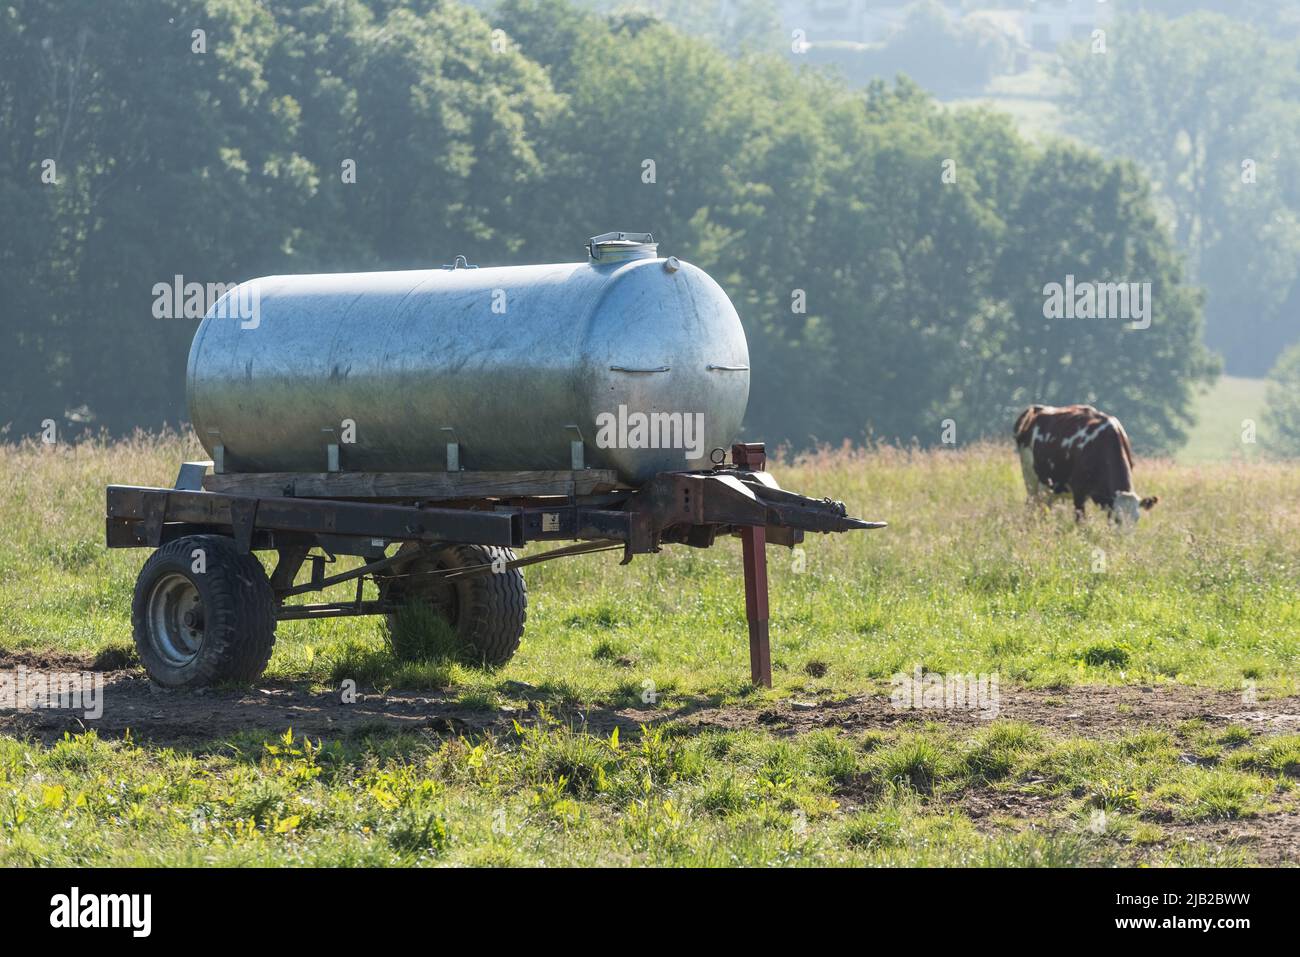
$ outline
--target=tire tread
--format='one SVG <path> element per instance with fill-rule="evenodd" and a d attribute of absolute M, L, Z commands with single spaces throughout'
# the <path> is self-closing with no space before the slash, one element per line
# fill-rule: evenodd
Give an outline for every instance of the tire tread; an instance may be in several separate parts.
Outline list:
<path fill-rule="evenodd" d="M 229 538 L 216 535 L 189 536 L 167 543 L 156 550 L 139 573 L 133 605 L 133 636 L 142 661 L 153 679 L 170 687 L 199 687 L 225 681 L 250 683 L 260 677 L 269 662 L 275 645 L 276 603 L 265 569 L 252 553 L 241 554 Z M 206 567 L 200 592 L 203 598 L 205 624 L 204 645 L 197 658 L 178 675 L 163 674 L 153 667 L 145 614 L 149 592 L 159 571 L 176 571 L 189 567 L 194 548 L 205 549 Z"/>

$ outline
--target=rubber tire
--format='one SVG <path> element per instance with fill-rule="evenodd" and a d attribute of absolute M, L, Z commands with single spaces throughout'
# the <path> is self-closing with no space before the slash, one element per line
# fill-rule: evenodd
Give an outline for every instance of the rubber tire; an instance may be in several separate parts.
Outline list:
<path fill-rule="evenodd" d="M 456 618 L 450 622 L 460 640 L 476 661 L 488 667 L 498 667 L 508 662 L 518 649 L 524 631 L 527 601 L 526 585 L 519 569 L 509 568 L 502 572 L 482 574 L 441 584 L 456 590 Z M 508 562 L 517 558 L 512 550 L 504 547 L 456 544 L 426 547 L 407 542 L 397 554 L 408 554 L 412 561 L 398 566 L 399 573 L 415 563 L 432 562 L 437 569 L 456 569 L 488 564 L 501 557 Z M 400 602 L 418 600 L 424 589 L 406 583 L 406 579 L 394 578 L 386 591 L 386 597 Z M 394 628 L 394 615 L 387 618 L 390 631 Z"/>
<path fill-rule="evenodd" d="M 145 564 L 137 578 L 132 609 L 133 633 L 138 654 L 152 680 L 168 688 L 196 688 L 226 681 L 245 683 L 256 680 L 265 670 L 275 645 L 276 601 L 265 570 L 254 554 L 239 554 L 232 539 L 223 536 L 203 535 L 180 538 L 157 549 Z M 170 574 L 181 574 L 196 587 L 202 603 L 204 620 L 202 645 L 192 661 L 179 666 L 166 661 L 154 646 L 148 615 L 148 603 L 152 589 L 159 579 Z M 192 552 L 200 548 L 206 552 L 206 573 L 194 574 Z"/>

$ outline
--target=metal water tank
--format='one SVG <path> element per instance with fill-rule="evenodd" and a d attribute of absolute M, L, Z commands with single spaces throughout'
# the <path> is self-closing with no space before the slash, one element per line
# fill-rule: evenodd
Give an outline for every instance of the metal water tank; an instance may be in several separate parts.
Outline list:
<path fill-rule="evenodd" d="M 463 264 L 429 270 L 264 277 L 242 284 L 213 306 L 196 331 L 188 362 L 187 397 L 190 419 L 202 444 L 226 472 L 322 472 L 331 468 L 386 472 L 568 469 L 576 466 L 615 469 L 624 483 L 636 485 L 660 471 L 707 467 L 710 450 L 728 446 L 739 431 L 749 396 L 749 356 L 742 325 L 726 293 L 705 272 L 674 257 L 660 258 L 649 234 L 611 233 L 592 238 L 585 262 L 488 268 Z"/>

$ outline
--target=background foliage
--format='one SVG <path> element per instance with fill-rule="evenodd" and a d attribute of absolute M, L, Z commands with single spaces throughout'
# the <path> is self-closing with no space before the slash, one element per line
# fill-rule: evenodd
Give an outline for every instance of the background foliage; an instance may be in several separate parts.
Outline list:
<path fill-rule="evenodd" d="M 130 3 L 8 1 L 0 4 L 0 232 L 0 426 L 30 436 L 46 418 L 119 430 L 184 419 L 183 367 L 195 320 L 152 317 L 153 285 L 173 278 L 223 283 L 272 273 L 438 266 L 460 252 L 483 264 L 576 259 L 586 236 L 611 228 L 652 229 L 664 249 L 708 269 L 733 296 L 750 336 L 755 386 L 745 434 L 799 446 L 874 437 L 935 443 L 950 417 L 962 442 L 1006 430 L 1016 409 L 1031 401 L 1092 401 L 1120 415 L 1144 451 L 1173 449 L 1184 439 L 1194 387 L 1213 378 L 1217 364 L 1201 344 L 1201 295 L 1189 284 L 1148 182 L 1136 166 L 1061 142 L 1033 146 L 1002 115 L 983 109 L 946 110 L 908 79 L 856 88 L 816 70 L 792 68 L 780 55 L 729 54 L 650 15 L 582 11 L 560 0 L 507 0 L 489 14 L 441 0 L 142 0 Z M 1045 321 L 1043 284 L 1079 280 L 1152 282 L 1155 321 L 1143 332 L 1116 321 Z M 56 161 L 58 185 L 40 182 L 45 159 Z M 357 183 L 341 182 L 343 160 L 356 160 Z M 192 52 L 194 29 L 206 31 L 207 53 Z M 656 161 L 655 183 L 642 182 L 643 159 Z M 791 309 L 797 289 L 806 294 L 806 313 Z"/>

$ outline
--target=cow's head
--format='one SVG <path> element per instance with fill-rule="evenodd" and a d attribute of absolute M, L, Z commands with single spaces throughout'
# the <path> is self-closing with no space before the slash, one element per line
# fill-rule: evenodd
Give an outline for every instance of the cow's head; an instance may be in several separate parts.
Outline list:
<path fill-rule="evenodd" d="M 1139 498 L 1136 493 L 1129 491 L 1123 491 L 1116 494 L 1111 513 L 1114 521 L 1121 525 L 1137 525 L 1142 510 L 1149 510 L 1159 502 L 1158 497 Z"/>

